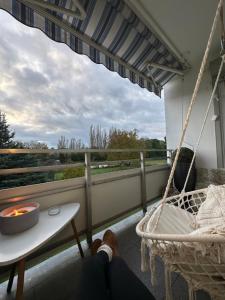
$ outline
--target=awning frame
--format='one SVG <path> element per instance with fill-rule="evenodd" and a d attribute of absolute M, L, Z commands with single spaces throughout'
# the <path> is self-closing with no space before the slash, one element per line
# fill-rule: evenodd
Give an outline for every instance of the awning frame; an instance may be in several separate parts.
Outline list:
<path fill-rule="evenodd" d="M 181 76 L 184 76 L 184 72 L 181 71 L 177 69 L 171 67 L 165 66 L 161 64 L 150 62 L 146 62 L 147 68 L 148 69 L 152 67 L 152 68 L 156 68 L 170 72 Z"/>
<path fill-rule="evenodd" d="M 50 13 L 46 10 L 39 6 L 31 3 L 32 2 L 27 2 L 27 0 L 18 0 L 25 5 L 34 10 L 43 17 L 54 23 L 58 26 L 60 27 L 67 32 L 74 35 L 84 42 L 95 48 L 99 51 L 103 53 L 103 54 L 116 61 L 130 71 L 134 73 L 148 81 L 151 80 L 156 89 L 156 93 L 160 95 L 162 87 L 158 85 L 152 77 L 153 76 L 147 76 L 123 61 L 123 60 L 118 57 L 119 56 L 114 55 L 103 46 L 98 44 L 86 35 L 83 33 L 81 33 L 74 28 L 71 27 L 69 23 L 64 20 L 61 20 Z M 34 0 L 30 0 L 28 1 L 32 1 Z"/>
<path fill-rule="evenodd" d="M 50 3 L 43 0 L 27 0 L 23 1 L 17 0 L 21 2 L 22 2 L 27 6 L 29 6 L 29 4 L 39 6 L 43 8 L 48 9 L 52 11 L 68 15 L 69 16 L 75 17 L 81 20 L 82 20 L 86 17 L 86 13 L 83 7 L 79 1 L 80 0 L 72 0 L 73 4 L 73 5 L 75 8 L 75 10 L 71 9 L 69 9 Z"/>

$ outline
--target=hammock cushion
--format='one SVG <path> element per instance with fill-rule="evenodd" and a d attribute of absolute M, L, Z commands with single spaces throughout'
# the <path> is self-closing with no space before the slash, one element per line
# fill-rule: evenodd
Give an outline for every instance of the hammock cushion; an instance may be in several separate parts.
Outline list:
<path fill-rule="evenodd" d="M 155 227 L 161 208 L 160 204 L 149 220 L 147 226 L 147 232 L 153 232 L 159 234 L 187 234 L 193 231 L 193 225 L 195 222 L 195 216 L 192 214 L 184 210 L 179 207 L 169 204 L 165 204 L 162 210 L 162 212 L 157 226 Z"/>
<path fill-rule="evenodd" d="M 207 190 L 206 200 L 204 201 L 200 207 L 197 215 L 196 218 L 197 225 L 200 227 L 211 226 L 215 226 L 220 225 L 224 226 L 225 222 L 225 186 L 221 185 L 221 186 L 210 185 Z"/>
<path fill-rule="evenodd" d="M 200 242 L 185 242 L 184 245 L 192 248 L 196 251 L 200 252 L 203 256 L 202 261 L 204 261 L 204 257 L 206 262 L 210 260 L 211 263 L 225 263 L 225 246 L 223 243 L 218 245 L 215 245 L 214 241 L 206 243 Z M 211 226 L 207 226 L 201 227 L 197 229 L 190 233 L 191 236 L 199 236 L 203 238 L 205 234 L 206 235 L 213 235 L 224 236 L 225 239 L 225 226 L 221 226 L 221 225 L 214 226 L 210 225 Z M 223 265 L 223 273 L 225 273 L 225 269 Z"/>

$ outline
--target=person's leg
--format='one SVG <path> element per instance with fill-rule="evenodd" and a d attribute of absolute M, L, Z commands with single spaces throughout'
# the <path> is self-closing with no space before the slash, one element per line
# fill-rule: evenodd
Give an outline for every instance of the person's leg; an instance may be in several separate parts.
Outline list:
<path fill-rule="evenodd" d="M 109 266 L 108 271 L 109 285 L 111 297 L 112 300 L 122 300 L 126 299 L 133 300 L 154 300 L 154 297 L 143 283 L 139 279 L 129 268 L 123 259 L 119 257 L 114 256 Z"/>
<path fill-rule="evenodd" d="M 81 276 L 79 286 L 79 300 L 91 300 L 89 299 L 98 300 L 109 300 L 109 293 L 106 280 L 107 280 L 107 271 L 109 264 L 109 258 L 106 252 L 102 251 L 91 257 L 86 258 L 83 263 Z"/>

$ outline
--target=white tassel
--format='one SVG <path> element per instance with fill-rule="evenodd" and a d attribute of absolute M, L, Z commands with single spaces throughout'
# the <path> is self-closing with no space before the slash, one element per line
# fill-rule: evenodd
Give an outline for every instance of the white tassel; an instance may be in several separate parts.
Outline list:
<path fill-rule="evenodd" d="M 172 300 L 172 296 L 171 283 L 171 273 L 169 268 L 168 265 L 165 264 L 165 288 L 166 296 L 166 300 Z"/>
<path fill-rule="evenodd" d="M 192 286 L 189 285 L 189 300 L 195 300 L 195 292 L 192 287 Z"/>
<path fill-rule="evenodd" d="M 219 244 L 217 249 L 218 255 L 218 263 L 221 264 L 221 249 Z"/>
<path fill-rule="evenodd" d="M 153 287 L 156 286 L 156 258 L 154 254 L 150 253 L 150 263 L 151 279 L 151 283 Z"/>
<path fill-rule="evenodd" d="M 146 244 L 144 238 L 142 238 L 141 245 L 141 271 L 144 272 L 148 271 L 148 249 Z"/>

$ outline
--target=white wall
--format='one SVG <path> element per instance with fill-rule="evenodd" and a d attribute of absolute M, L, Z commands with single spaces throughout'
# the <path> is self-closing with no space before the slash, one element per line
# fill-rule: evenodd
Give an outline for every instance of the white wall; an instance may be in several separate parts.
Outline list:
<path fill-rule="evenodd" d="M 190 70 L 183 78 L 177 76 L 166 85 L 164 93 L 165 97 L 166 130 L 168 147 L 170 149 L 176 149 L 180 138 L 183 125 L 196 80 L 197 74 L 199 70 L 199 66 L 196 66 L 195 69 Z M 192 147 L 196 144 L 197 140 L 203 120 L 204 115 L 212 90 L 212 82 L 209 68 L 205 71 L 203 79 L 196 102 L 193 108 L 188 129 L 186 133 L 185 142 L 184 146 Z M 212 168 L 217 168 L 216 134 L 215 133 L 215 122 L 211 120 L 214 113 L 214 104 L 212 104 L 210 111 L 201 141 L 197 156 L 197 167 Z"/>

